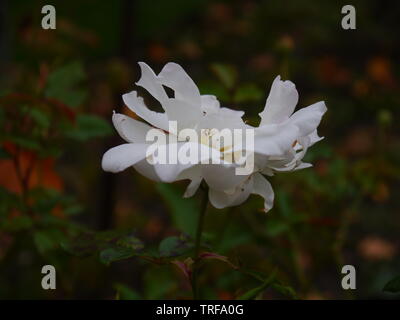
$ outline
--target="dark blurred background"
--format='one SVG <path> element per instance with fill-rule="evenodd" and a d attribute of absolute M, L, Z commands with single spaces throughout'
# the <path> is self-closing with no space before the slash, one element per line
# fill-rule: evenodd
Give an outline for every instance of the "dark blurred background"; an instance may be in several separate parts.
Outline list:
<path fill-rule="evenodd" d="M 123 105 L 121 95 L 134 89 L 140 74 L 137 61 L 145 61 L 158 73 L 164 64 L 171 61 L 181 64 L 199 87 L 202 94 L 216 94 L 224 106 L 245 110 L 248 121 L 257 124 L 273 79 L 279 75 L 294 82 L 300 94 L 299 108 L 324 99 L 328 108 L 318 132 L 326 138 L 310 149 L 306 157 L 315 167 L 292 173 L 278 174 L 270 179 L 276 194 L 275 206 L 267 215 L 262 212 L 262 199 L 253 196 L 244 204 L 233 209 L 217 210 L 210 207 L 207 213 L 205 239 L 212 251 L 228 257 L 233 263 L 266 275 L 276 269 L 282 285 L 261 294 L 258 298 L 275 299 L 296 296 L 303 299 L 398 298 L 399 294 L 381 291 L 387 282 L 400 274 L 399 241 L 400 219 L 400 166 L 399 112 L 400 2 L 351 1 L 356 10 L 356 30 L 343 30 L 341 26 L 343 1 L 202 1 L 198 0 L 144 1 L 4 1 L 0 3 L 0 139 L 0 299 L 37 299 L 128 299 L 191 298 L 188 282 L 175 264 L 156 264 L 136 256 L 106 265 L 98 241 L 110 241 L 108 230 L 131 230 L 145 248 L 156 248 L 163 238 L 192 233 L 197 217 L 199 194 L 191 199 L 181 199 L 187 181 L 166 185 L 148 180 L 132 169 L 113 176 L 100 170 L 101 157 L 107 149 L 123 142 L 111 125 L 112 110 L 132 115 Z M 233 299 L 258 284 L 254 279 L 244 276 L 217 259 L 207 263 L 201 271 L 200 284 L 203 298 Z M 354 265 L 357 271 L 357 290 L 344 291 L 341 287 L 341 267 L 346 264 Z M 55 265 L 57 272 L 57 290 L 42 290 L 40 268 L 46 264 Z M 43 30 L 41 9 L 47 3 L 56 7 L 57 30 Z M 82 231 L 86 236 L 71 243 Z"/>

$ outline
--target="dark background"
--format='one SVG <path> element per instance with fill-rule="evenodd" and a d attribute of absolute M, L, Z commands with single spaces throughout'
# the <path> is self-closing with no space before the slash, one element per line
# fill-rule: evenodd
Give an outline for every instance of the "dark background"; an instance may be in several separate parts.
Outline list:
<path fill-rule="evenodd" d="M 126 299 L 191 298 L 190 288 L 183 274 L 172 264 L 157 265 L 136 257 L 106 265 L 99 260 L 99 251 L 88 249 L 94 242 L 110 238 L 103 230 L 131 230 L 149 248 L 156 248 L 163 238 L 191 232 L 197 216 L 199 194 L 191 199 L 181 199 L 187 181 L 169 185 L 153 183 L 131 169 L 116 175 L 102 172 L 100 165 L 102 155 L 109 148 L 123 142 L 111 126 L 112 110 L 128 113 L 120 96 L 134 89 L 140 74 L 137 61 L 146 61 L 157 73 L 169 60 L 181 64 L 199 87 L 202 94 L 216 94 L 224 106 L 245 110 L 248 121 L 257 123 L 273 79 L 279 74 L 295 83 L 300 95 L 299 108 L 324 99 L 328 108 L 318 132 L 326 138 L 308 151 L 307 158 L 315 167 L 298 172 L 278 174 L 270 179 L 276 194 L 275 206 L 267 215 L 261 212 L 262 199 L 253 196 L 244 204 L 233 209 L 217 210 L 210 207 L 207 213 L 205 239 L 212 251 L 228 257 L 233 263 L 269 275 L 275 268 L 282 285 L 291 287 L 301 299 L 395 298 L 399 295 L 382 291 L 385 284 L 400 273 L 399 244 L 400 214 L 399 187 L 400 168 L 399 111 L 399 24 L 400 2 L 352 1 L 357 13 L 356 30 L 343 30 L 341 8 L 348 2 L 336 1 L 91 1 L 4 1 L 0 1 L 0 116 L 1 128 L 0 191 L 0 299 L 69 299 L 73 298 Z M 221 261 L 210 261 L 202 269 L 200 280 L 202 297 L 218 299 L 234 299 L 257 285 L 256 281 L 237 272 Z M 342 291 L 340 269 L 345 264 L 355 265 L 357 272 L 357 291 Z M 45 263 L 57 268 L 57 290 L 42 291 L 40 270 Z M 57 11 L 57 30 L 43 30 L 41 9 L 44 4 L 53 4 Z M 288 298 L 284 291 L 271 288 L 258 297 L 267 299 Z M 71 249 L 70 241 L 82 232 L 91 235 L 82 239 Z"/>

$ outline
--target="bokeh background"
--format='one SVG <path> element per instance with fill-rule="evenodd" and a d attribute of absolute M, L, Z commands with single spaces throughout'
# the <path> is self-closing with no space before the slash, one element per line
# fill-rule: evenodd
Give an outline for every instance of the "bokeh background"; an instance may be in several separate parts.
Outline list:
<path fill-rule="evenodd" d="M 112 110 L 129 114 L 120 96 L 134 89 L 140 74 L 137 61 L 146 61 L 157 73 L 169 60 L 181 64 L 199 86 L 201 93 L 216 94 L 224 106 L 246 110 L 247 121 L 257 124 L 273 79 L 278 75 L 295 82 L 300 95 L 299 108 L 324 99 L 328 108 L 319 130 L 324 139 L 308 151 L 307 158 L 315 167 L 293 173 L 278 174 L 270 179 L 276 194 L 275 206 L 267 215 L 262 212 L 262 199 L 252 195 L 244 205 L 220 211 L 209 206 L 204 237 L 208 250 L 214 252 L 216 259 L 209 259 L 202 268 L 199 278 L 203 298 L 233 299 L 258 285 L 257 279 L 276 271 L 279 283 L 257 296 L 263 299 L 323 299 L 398 298 L 399 294 L 383 291 L 385 284 L 400 274 L 399 240 L 400 212 L 399 66 L 400 44 L 398 39 L 400 2 L 352 1 L 357 13 L 357 30 L 342 30 L 341 25 L 343 1 L 202 1 L 198 0 L 112 1 L 4 1 L 0 1 L 0 144 L 0 299 L 182 299 L 191 298 L 189 283 L 177 265 L 185 259 L 197 218 L 200 194 L 189 200 L 181 197 L 187 182 L 166 185 L 149 181 L 132 169 L 116 175 L 102 172 L 100 165 L 102 154 L 109 148 L 123 142 L 111 125 Z M 354 265 L 357 271 L 357 290 L 344 291 L 341 287 L 341 267 L 346 264 Z M 46 264 L 55 265 L 57 272 L 57 290 L 41 289 L 41 267 Z M 57 30 L 42 30 L 41 7 L 52 3 L 57 9 Z M 234 270 L 230 264 L 252 271 L 253 277 Z M 392 282 L 391 291 L 397 291 Z"/>

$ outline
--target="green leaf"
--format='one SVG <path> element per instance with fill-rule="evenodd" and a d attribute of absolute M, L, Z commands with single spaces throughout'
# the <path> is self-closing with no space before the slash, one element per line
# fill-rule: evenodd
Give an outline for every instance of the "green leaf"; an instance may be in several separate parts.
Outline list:
<path fill-rule="evenodd" d="M 117 292 L 117 300 L 140 300 L 141 298 L 139 294 L 136 291 L 125 285 L 120 283 L 116 283 L 115 285 L 114 283 L 114 288 Z"/>
<path fill-rule="evenodd" d="M 48 128 L 50 125 L 50 116 L 41 110 L 36 108 L 29 108 L 27 111 L 27 112 L 32 119 L 36 122 L 38 126 L 45 128 Z"/>
<path fill-rule="evenodd" d="M 87 140 L 91 138 L 108 135 L 112 133 L 112 129 L 108 122 L 101 118 L 97 116 L 93 115 L 82 114 L 77 117 L 76 124 L 75 126 L 66 130 L 66 135 L 67 137 L 81 141 Z"/>
<path fill-rule="evenodd" d="M 31 218 L 25 215 L 21 215 L 10 219 L 8 219 L 1 221 L 0 226 L 2 229 L 13 232 L 30 229 L 33 225 L 33 222 Z"/>
<path fill-rule="evenodd" d="M 73 62 L 55 70 L 49 75 L 45 92 L 46 97 L 56 98 L 64 103 L 69 106 L 76 107 L 82 103 L 86 96 L 86 91 L 76 87 L 85 77 L 82 65 L 78 62 Z"/>
<path fill-rule="evenodd" d="M 268 221 L 266 223 L 266 233 L 269 235 L 267 236 L 273 237 L 277 236 L 289 230 L 289 225 L 284 221 L 275 218 L 273 219 L 268 219 Z"/>
<path fill-rule="evenodd" d="M 251 234 L 244 228 L 239 224 L 232 224 L 232 223 L 225 227 L 224 233 L 222 239 L 215 244 L 217 252 L 225 253 L 229 251 L 238 246 L 243 245 L 249 242 L 253 239 Z"/>
<path fill-rule="evenodd" d="M 71 254 L 77 256 L 82 257 L 89 256 L 93 254 L 99 250 L 100 244 L 96 238 L 94 233 L 85 233 L 87 232 L 79 234 L 77 237 L 61 243 L 62 248 Z"/>
<path fill-rule="evenodd" d="M 225 263 L 232 268 L 236 270 L 240 269 L 239 268 L 239 267 L 232 263 L 227 256 L 225 256 L 212 252 L 204 252 L 199 255 L 199 259 L 200 261 L 209 260 L 217 260 Z"/>
<path fill-rule="evenodd" d="M 162 240 L 159 246 L 159 253 L 161 257 L 175 257 L 181 255 L 182 255 L 187 252 L 191 249 L 193 248 L 193 243 L 189 243 L 185 238 L 172 236 L 174 237 L 169 237 Z"/>
<path fill-rule="evenodd" d="M 142 241 L 132 235 L 126 235 L 128 236 L 124 236 L 117 241 L 117 245 L 122 247 L 131 249 L 135 250 L 139 250 L 143 249 L 144 245 L 143 245 Z"/>
<path fill-rule="evenodd" d="M 121 247 L 112 247 L 114 248 L 109 248 L 105 249 L 100 252 L 100 261 L 107 265 L 113 262 L 126 259 L 135 256 L 137 253 L 137 251 L 133 249 L 129 248 Z"/>
<path fill-rule="evenodd" d="M 231 89 L 235 84 L 237 80 L 237 74 L 236 70 L 233 66 L 222 64 L 213 64 L 212 66 L 211 64 L 211 69 L 216 75 L 226 88 Z"/>
<path fill-rule="evenodd" d="M 144 278 L 144 286 L 145 298 L 150 300 L 165 299 L 168 293 L 176 289 L 177 285 L 176 281 L 171 273 L 173 271 L 169 268 L 162 267 L 158 266 L 147 269 Z"/>
<path fill-rule="evenodd" d="M 18 219 L 22 219 L 22 225 L 23 229 L 26 226 L 25 221 L 29 222 L 28 227 L 32 224 L 32 220 L 27 216 L 23 215 L 12 218 L 9 217 L 9 213 L 14 209 L 19 211 L 24 209 L 23 203 L 21 198 L 17 194 L 13 193 L 6 189 L 0 186 L 0 228 L 8 229 L 6 228 L 12 229 L 12 223 L 16 224 L 17 229 L 19 229 L 18 223 Z"/>
<path fill-rule="evenodd" d="M 215 95 L 220 101 L 228 101 L 230 96 L 228 89 L 219 82 L 217 81 L 208 80 L 210 81 L 204 81 L 199 83 L 199 87 L 200 91 L 211 95 Z"/>
<path fill-rule="evenodd" d="M 238 298 L 238 300 L 250 300 L 255 298 L 264 291 L 270 286 L 272 285 L 275 280 L 276 275 L 276 271 L 275 271 L 267 278 L 263 284 L 255 288 L 248 291 Z"/>
<path fill-rule="evenodd" d="M 274 289 L 283 295 L 287 296 L 293 299 L 298 299 L 298 297 L 295 291 L 292 287 L 278 283 L 273 283 L 272 286 L 273 290 Z"/>
<path fill-rule="evenodd" d="M 264 94 L 258 87 L 253 84 L 245 84 L 238 88 L 236 91 L 233 99 L 235 103 L 239 103 L 253 101 L 259 101 L 264 95 Z"/>
<path fill-rule="evenodd" d="M 296 219 L 296 215 L 294 213 L 290 204 L 290 199 L 288 194 L 282 190 L 282 191 L 278 193 L 277 200 L 279 206 L 280 212 L 281 212 L 283 217 L 289 221 L 291 221 L 294 219 Z"/>
<path fill-rule="evenodd" d="M 199 209 L 197 203 L 192 199 L 187 199 L 183 198 L 181 192 L 177 191 L 172 185 L 159 183 L 157 186 L 158 191 L 160 192 L 171 211 L 173 223 L 178 229 L 194 237 L 197 221 L 197 216 Z"/>
<path fill-rule="evenodd" d="M 63 243 L 62 246 L 65 250 L 74 255 L 81 256 L 86 256 L 98 253 L 102 263 L 108 264 L 112 262 L 129 258 L 139 254 L 142 254 L 143 244 L 138 238 L 134 237 L 131 230 L 128 231 L 124 230 L 112 230 L 97 233 L 93 232 L 86 232 L 82 233 L 77 237 L 68 241 Z"/>
<path fill-rule="evenodd" d="M 10 137 L 10 140 L 19 146 L 20 146 L 25 149 L 35 150 L 39 150 L 40 148 L 40 146 L 38 142 L 34 139 L 30 137 L 24 136 L 26 137 L 18 136 L 14 136 Z"/>
<path fill-rule="evenodd" d="M 35 231 L 33 235 L 34 241 L 37 248 L 39 252 L 43 254 L 52 249 L 56 247 L 57 243 L 52 237 L 50 233 L 45 231 Z"/>
<path fill-rule="evenodd" d="M 383 291 L 388 292 L 395 293 L 399 293 L 400 291 L 400 276 L 398 276 L 394 278 L 387 283 L 386 284 L 383 289 Z"/>

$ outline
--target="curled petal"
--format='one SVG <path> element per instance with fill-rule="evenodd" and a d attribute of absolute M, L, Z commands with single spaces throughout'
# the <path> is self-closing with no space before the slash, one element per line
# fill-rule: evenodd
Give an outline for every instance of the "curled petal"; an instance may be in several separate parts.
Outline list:
<path fill-rule="evenodd" d="M 314 166 L 310 163 L 300 162 L 301 163 L 297 165 L 293 170 L 294 171 L 295 171 L 311 167 Z"/>
<path fill-rule="evenodd" d="M 168 99 L 168 97 L 163 87 L 158 78 L 153 71 L 147 64 L 143 62 L 138 63 L 141 69 L 141 76 L 140 80 L 135 84 L 142 87 L 145 89 L 156 99 L 163 105 L 163 102 Z"/>
<path fill-rule="evenodd" d="M 209 148 L 204 145 L 193 142 L 180 142 L 176 144 L 176 150 L 178 157 L 174 163 L 155 163 L 154 167 L 157 174 L 163 182 L 171 182 L 179 180 L 188 179 L 192 179 L 193 176 L 187 175 L 187 171 L 204 162 L 207 161 L 211 162 L 219 159 L 220 153 L 215 150 L 216 149 Z M 188 163 L 182 163 L 181 159 L 179 159 L 179 155 L 182 150 L 189 150 L 192 148 L 197 150 L 197 157 L 193 157 Z M 167 153 L 175 147 L 170 143 L 166 149 Z M 166 158 L 169 159 L 169 154 L 166 154 Z"/>
<path fill-rule="evenodd" d="M 109 150 L 103 155 L 102 162 L 102 167 L 104 171 L 116 173 L 122 171 L 131 166 L 132 166 L 142 160 L 146 157 L 146 152 L 148 145 L 141 143 L 130 143 L 126 144 L 120 145 Z"/>
<path fill-rule="evenodd" d="M 290 81 L 281 81 L 278 75 L 273 82 L 264 110 L 259 114 L 261 118 L 260 127 L 267 124 L 280 123 L 288 119 L 293 112 L 298 101 L 298 93 L 294 84 Z"/>
<path fill-rule="evenodd" d="M 271 185 L 268 180 L 259 173 L 255 173 L 253 176 L 253 189 L 252 193 L 257 194 L 263 197 L 264 199 L 264 209 L 266 212 L 272 208 L 273 207 L 274 197 L 274 192 Z"/>
<path fill-rule="evenodd" d="M 310 141 L 310 145 L 308 146 L 311 146 L 316 143 L 324 139 L 324 137 L 319 137 L 318 132 L 317 134 L 317 130 L 315 130 L 309 135 Z"/>
<path fill-rule="evenodd" d="M 196 192 L 200 186 L 202 179 L 201 177 L 197 177 L 199 178 L 195 178 L 192 180 L 191 181 L 187 187 L 183 196 L 184 198 L 188 198 L 193 196 Z"/>
<path fill-rule="evenodd" d="M 322 101 L 316 103 L 305 108 L 303 108 L 296 112 L 290 117 L 289 122 L 293 125 L 297 126 L 299 129 L 299 136 L 302 137 L 307 136 L 314 132 L 318 126 L 320 122 L 323 115 L 327 110 L 325 103 Z"/>
<path fill-rule="evenodd" d="M 169 99 L 164 102 L 164 107 L 169 121 L 176 121 L 178 126 L 178 130 L 189 128 L 193 128 L 198 121 L 202 114 L 200 108 L 196 109 L 193 109 L 188 106 L 186 102 L 172 98 L 174 99 Z"/>
<path fill-rule="evenodd" d="M 143 119 L 153 126 L 164 130 L 168 130 L 168 118 L 166 114 L 153 111 L 147 108 L 144 102 L 143 98 L 138 96 L 136 90 L 131 92 L 123 95 L 122 97 L 124 102 L 129 108 L 131 110 Z"/>
<path fill-rule="evenodd" d="M 204 115 L 209 114 L 217 113 L 220 108 L 220 104 L 216 96 L 212 95 L 201 95 L 201 107 L 204 114 Z"/>
<path fill-rule="evenodd" d="M 151 180 L 158 182 L 161 182 L 161 180 L 159 176 L 157 174 L 153 165 L 150 164 L 147 160 L 148 159 L 143 159 L 134 165 L 135 170 L 139 172 L 142 175 L 146 177 Z"/>
<path fill-rule="evenodd" d="M 229 164 L 208 164 L 203 166 L 202 170 L 203 176 L 209 187 L 215 190 L 222 191 L 234 188 L 240 184 L 249 177 L 245 175 L 237 175 L 236 170 L 237 166 Z"/>
<path fill-rule="evenodd" d="M 288 122 L 284 122 L 286 123 L 275 125 L 277 124 L 268 125 L 261 127 L 255 129 L 254 152 L 258 154 L 269 156 L 277 156 L 284 155 L 292 146 L 294 142 L 299 137 L 299 131 L 298 127 Z"/>
<path fill-rule="evenodd" d="M 136 120 L 132 118 L 119 113 L 113 113 L 112 119 L 114 126 L 122 138 L 128 142 L 145 142 L 147 133 L 152 127 L 143 122 Z"/>
<path fill-rule="evenodd" d="M 253 179 L 251 175 L 250 177 L 241 184 L 232 190 L 226 191 L 220 191 L 210 188 L 209 191 L 209 199 L 212 205 L 216 208 L 221 209 L 227 207 L 239 205 L 245 201 L 246 201 L 253 189 Z"/>
<path fill-rule="evenodd" d="M 200 110 L 201 105 L 201 101 L 199 89 L 190 77 L 184 70 L 181 66 L 175 63 L 167 63 L 159 74 L 158 77 L 161 83 L 169 87 L 174 90 L 175 96 L 176 99 L 184 101 L 188 105 L 190 105 Z"/>

